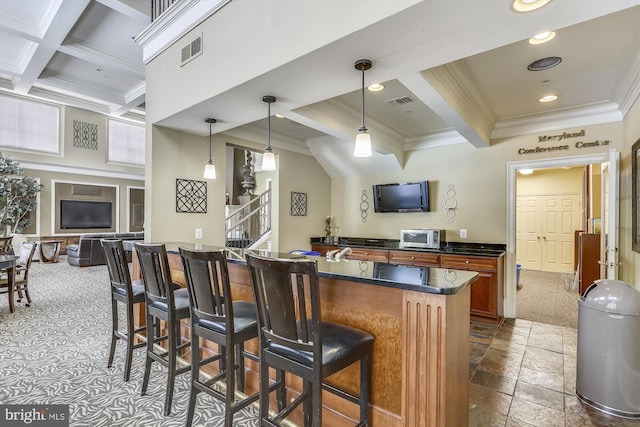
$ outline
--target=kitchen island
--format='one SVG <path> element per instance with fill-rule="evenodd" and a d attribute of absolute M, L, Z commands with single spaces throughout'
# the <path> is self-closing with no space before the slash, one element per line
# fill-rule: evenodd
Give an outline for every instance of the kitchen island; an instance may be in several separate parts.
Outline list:
<path fill-rule="evenodd" d="M 371 427 L 466 426 L 469 421 L 469 323 L 470 285 L 479 277 L 477 272 L 437 268 L 398 266 L 368 261 L 348 260 L 334 262 L 323 257 L 311 257 L 317 261 L 320 281 L 322 319 L 341 323 L 367 331 L 376 337 L 374 341 L 370 423 Z M 358 416 L 358 406 L 326 393 L 323 397 L 324 424 L 336 427 L 355 425 Z M 228 250 L 229 273 L 235 299 L 253 300 L 248 272 L 242 252 Z M 220 248 L 178 243 L 166 243 L 173 279 L 184 286 L 184 277 L 178 251 L 180 246 L 213 251 Z M 356 393 L 359 385 L 358 366 L 354 365 L 330 377 L 327 381 Z M 258 365 L 247 360 L 247 393 L 255 391 L 258 381 Z M 301 383 L 296 379 L 288 378 L 287 382 L 293 390 L 301 390 Z M 257 251 L 262 256 L 293 257 L 288 254 L 273 254 Z M 247 349 L 257 352 L 257 343 L 248 343 Z M 183 333 L 188 336 L 188 324 L 184 324 Z M 134 275 L 139 274 L 134 261 Z"/>
<path fill-rule="evenodd" d="M 479 273 L 479 278 L 471 290 L 470 314 L 472 321 L 488 324 L 494 326 L 500 326 L 504 320 L 503 312 L 504 298 L 504 262 L 506 251 L 506 245 L 491 243 L 445 242 L 438 248 L 410 248 L 402 247 L 398 239 L 348 237 L 332 238 L 329 243 L 325 243 L 325 238 L 310 238 L 311 249 L 323 256 L 329 251 L 349 249 L 350 253 L 344 255 L 346 259 L 367 260 L 398 265 L 437 267 L 475 271 Z"/>

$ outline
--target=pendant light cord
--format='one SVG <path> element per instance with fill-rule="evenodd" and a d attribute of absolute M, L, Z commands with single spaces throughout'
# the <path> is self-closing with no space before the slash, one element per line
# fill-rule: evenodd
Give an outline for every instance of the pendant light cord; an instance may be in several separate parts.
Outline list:
<path fill-rule="evenodd" d="M 365 95 L 364 88 L 364 74 L 365 70 L 363 66 L 361 70 L 362 76 L 362 84 L 361 89 L 362 107 L 361 109 L 362 113 L 362 123 L 361 127 L 358 131 L 365 131 L 367 130 L 365 126 L 365 118 L 364 105 L 365 107 L 364 99 Z"/>
<path fill-rule="evenodd" d="M 209 163 L 212 163 L 212 121 L 209 121 L 210 128 L 209 137 Z"/>
<path fill-rule="evenodd" d="M 271 117 L 270 111 L 270 107 L 271 103 L 268 103 L 268 149 L 271 149 L 270 142 L 270 115 Z"/>

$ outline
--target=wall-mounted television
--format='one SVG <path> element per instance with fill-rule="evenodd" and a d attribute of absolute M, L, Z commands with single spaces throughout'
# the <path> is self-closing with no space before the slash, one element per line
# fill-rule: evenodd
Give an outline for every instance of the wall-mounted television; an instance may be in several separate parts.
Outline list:
<path fill-rule="evenodd" d="M 373 185 L 374 212 L 430 212 L 429 193 L 429 181 L 421 181 L 423 182 L 382 184 Z"/>
<path fill-rule="evenodd" d="M 60 229 L 75 229 L 112 228 L 112 203 L 109 201 L 92 201 L 70 200 L 60 200 Z"/>

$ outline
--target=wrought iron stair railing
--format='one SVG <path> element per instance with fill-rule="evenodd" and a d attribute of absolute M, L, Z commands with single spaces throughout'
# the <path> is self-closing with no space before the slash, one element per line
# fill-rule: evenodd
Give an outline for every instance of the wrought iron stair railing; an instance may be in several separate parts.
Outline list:
<path fill-rule="evenodd" d="M 247 248 L 257 242 L 271 231 L 271 189 L 266 191 L 237 208 L 237 210 L 225 218 L 225 239 L 227 247 L 240 248 Z"/>

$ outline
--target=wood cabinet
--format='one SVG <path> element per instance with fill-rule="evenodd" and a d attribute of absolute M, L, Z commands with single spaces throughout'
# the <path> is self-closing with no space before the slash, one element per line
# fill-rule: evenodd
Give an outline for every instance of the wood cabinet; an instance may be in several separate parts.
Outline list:
<path fill-rule="evenodd" d="M 440 267 L 440 253 L 415 252 L 395 250 L 389 250 L 388 253 L 389 263 L 396 264 L 432 267 Z"/>
<path fill-rule="evenodd" d="M 388 263 L 388 250 L 380 249 L 356 248 L 351 248 L 353 252 L 343 257 L 347 259 L 380 262 Z M 311 250 L 319 252 L 321 256 L 326 256 L 327 251 L 345 249 L 345 246 L 341 247 L 329 245 L 312 245 Z"/>
<path fill-rule="evenodd" d="M 600 279 L 601 268 L 600 264 L 601 252 L 601 235 L 597 234 L 581 232 L 577 234 L 577 238 L 575 243 L 577 255 L 577 274 L 580 295 L 584 295 L 587 288 L 596 280 Z"/>
<path fill-rule="evenodd" d="M 504 257 L 485 257 L 461 255 L 441 254 L 441 267 L 446 268 L 475 271 L 479 273 L 480 277 L 471 287 L 471 320 L 498 325 L 504 321 L 503 310 Z"/>
<path fill-rule="evenodd" d="M 393 250 L 362 248 L 352 248 L 352 253 L 345 258 L 357 260 L 372 261 L 406 265 L 430 267 L 438 267 L 479 272 L 480 278 L 471 285 L 471 307 L 470 312 L 471 320 L 492 325 L 500 325 L 504 320 L 503 312 L 504 262 L 504 255 L 498 257 L 492 256 L 478 256 L 437 253 L 433 252 L 400 250 Z M 313 244 L 311 249 L 326 257 L 326 251 L 344 249 L 344 246 L 320 245 Z"/>
<path fill-rule="evenodd" d="M 352 252 L 346 256 L 347 259 L 367 261 L 372 261 L 388 263 L 388 250 L 377 249 L 359 248 L 352 248 Z"/>

